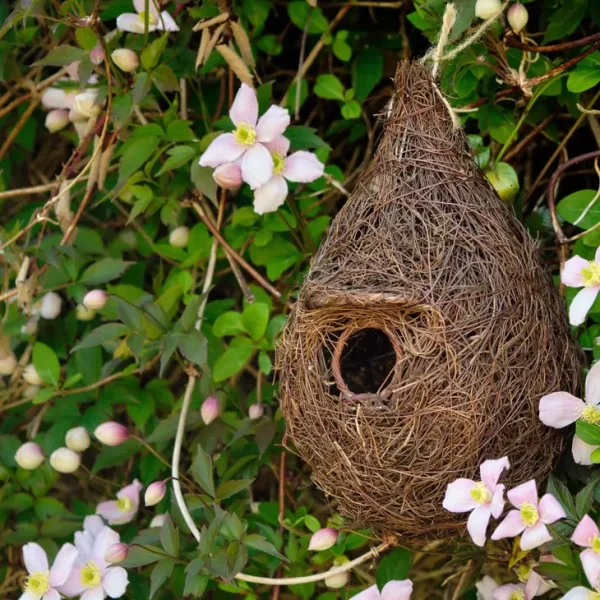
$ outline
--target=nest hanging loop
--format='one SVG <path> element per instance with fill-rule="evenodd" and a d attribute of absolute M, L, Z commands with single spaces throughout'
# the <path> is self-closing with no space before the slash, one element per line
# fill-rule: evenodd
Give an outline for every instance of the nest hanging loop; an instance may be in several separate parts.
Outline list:
<path fill-rule="evenodd" d="M 276 358 L 281 380 L 281 405 L 290 437 L 321 489 L 336 499 L 339 510 L 357 524 L 422 540 L 459 530 L 465 523 L 441 508 L 446 485 L 458 477 L 478 478 L 478 465 L 485 459 L 508 456 L 512 466 L 503 481 L 507 486 L 546 476 L 562 447 L 564 433 L 544 426 L 537 417 L 539 397 L 558 389 L 576 393 L 579 384 L 581 356 L 569 333 L 563 303 L 540 263 L 534 244 L 471 159 L 463 132 L 456 126 L 427 65 L 405 62 L 398 67 L 395 92 L 375 159 L 336 218 L 314 261 L 289 320 Z"/>

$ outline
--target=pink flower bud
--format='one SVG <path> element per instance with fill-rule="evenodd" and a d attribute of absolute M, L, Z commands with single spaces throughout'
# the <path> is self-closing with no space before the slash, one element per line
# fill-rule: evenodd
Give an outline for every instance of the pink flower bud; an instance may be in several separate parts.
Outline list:
<path fill-rule="evenodd" d="M 164 497 L 166 493 L 166 485 L 165 481 L 154 481 L 147 487 L 144 498 L 145 504 L 146 507 L 153 506 L 159 503 Z"/>
<path fill-rule="evenodd" d="M 180 226 L 170 232 L 169 238 L 169 242 L 171 246 L 178 248 L 183 248 L 187 246 L 189 238 L 189 230 L 186 226 Z"/>
<path fill-rule="evenodd" d="M 42 298 L 39 312 L 42 318 L 50 320 L 55 319 L 60 313 L 62 305 L 62 299 L 56 292 L 48 292 Z"/>
<path fill-rule="evenodd" d="M 139 59 L 136 53 L 130 49 L 120 48 L 112 52 L 111 57 L 114 63 L 124 72 L 133 72 L 139 67 Z"/>
<path fill-rule="evenodd" d="M 18 449 L 15 455 L 15 460 L 20 467 L 24 469 L 31 470 L 38 468 L 43 462 L 45 457 L 39 445 L 33 442 L 27 442 Z"/>
<path fill-rule="evenodd" d="M 254 420 L 258 420 L 263 416 L 264 412 L 264 407 L 261 402 L 250 405 L 248 413 L 250 419 Z"/>
<path fill-rule="evenodd" d="M 239 188 L 242 184 L 242 176 L 240 167 L 233 163 L 229 163 L 218 166 L 213 173 L 213 179 L 219 186 L 225 189 L 234 189 Z"/>
<path fill-rule="evenodd" d="M 526 25 L 528 21 L 529 15 L 527 10 L 525 6 L 519 2 L 518 2 L 509 8 L 507 15 L 508 22 L 514 32 L 517 33 L 521 31 Z"/>
<path fill-rule="evenodd" d="M 95 437 L 102 443 L 109 446 L 116 446 L 124 442 L 128 439 L 129 435 L 128 429 L 123 425 L 114 421 L 110 421 L 102 424 L 97 427 L 94 432 Z"/>
<path fill-rule="evenodd" d="M 169 515 L 167 514 L 158 514 L 151 520 L 150 527 L 153 528 L 161 528 L 169 517 Z"/>
<path fill-rule="evenodd" d="M 63 447 L 54 451 L 50 456 L 49 462 L 53 469 L 61 473 L 71 473 L 75 471 L 79 468 L 81 461 L 80 455 L 76 452 L 65 447 Z"/>
<path fill-rule="evenodd" d="M 129 548 L 127 544 L 123 543 L 116 543 L 109 546 L 106 551 L 104 557 L 105 561 L 111 564 L 115 564 L 121 562 L 127 558 L 129 552 Z"/>
<path fill-rule="evenodd" d="M 201 407 L 201 415 L 203 420 L 206 425 L 208 425 L 218 417 L 220 412 L 220 405 L 218 399 L 214 397 L 208 397 L 203 403 Z"/>
<path fill-rule="evenodd" d="M 48 130 L 52 133 L 56 132 L 62 129 L 68 125 L 69 121 L 68 111 L 64 110 L 51 110 L 47 115 L 45 121 L 45 125 Z"/>
<path fill-rule="evenodd" d="M 332 528 L 323 528 L 314 533 L 310 540 L 308 549 L 312 551 L 322 551 L 331 548 L 337 541 L 338 531 Z"/>
<path fill-rule="evenodd" d="M 11 352 L 0 358 L 0 376 L 7 376 L 12 374 L 17 365 L 17 361 L 16 358 L 12 352 Z"/>
<path fill-rule="evenodd" d="M 65 440 L 67 448 L 76 452 L 83 452 L 89 448 L 91 442 L 89 434 L 85 427 L 80 426 L 80 427 L 71 428 L 66 434 Z"/>
<path fill-rule="evenodd" d="M 488 19 L 497 15 L 501 12 L 502 7 L 501 0 L 477 0 L 475 7 L 475 15 L 481 19 Z"/>
<path fill-rule="evenodd" d="M 97 66 L 101 64 L 104 60 L 105 56 L 104 50 L 100 44 L 97 44 L 91 51 L 89 56 L 91 63 Z"/>
<path fill-rule="evenodd" d="M 31 363 L 26 366 L 23 371 L 22 377 L 25 381 L 33 386 L 39 386 L 43 384 L 43 381 L 39 375 L 33 364 Z"/>
<path fill-rule="evenodd" d="M 106 292 L 102 290 L 92 290 L 86 294 L 83 299 L 83 305 L 87 308 L 93 310 L 99 310 L 103 308 L 106 304 L 108 296 Z"/>

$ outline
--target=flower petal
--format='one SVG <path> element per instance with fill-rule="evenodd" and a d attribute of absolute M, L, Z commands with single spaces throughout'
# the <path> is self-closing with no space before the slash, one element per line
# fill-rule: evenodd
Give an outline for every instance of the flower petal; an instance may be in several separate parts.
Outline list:
<path fill-rule="evenodd" d="M 314 154 L 304 151 L 298 151 L 289 156 L 285 161 L 285 166 L 283 172 L 283 176 L 290 181 L 295 182 L 311 182 L 317 179 L 323 175 L 324 165 L 317 158 Z"/>
<path fill-rule="evenodd" d="M 575 462 L 578 464 L 589 466 L 593 464 L 591 458 L 593 452 L 600 447 L 596 445 L 591 445 L 585 442 L 578 436 L 574 435 L 572 446 L 572 454 Z"/>
<path fill-rule="evenodd" d="M 77 549 L 74 545 L 67 543 L 62 546 L 58 553 L 50 570 L 50 584 L 54 587 L 64 584 L 71 572 L 75 561 L 79 554 Z"/>
<path fill-rule="evenodd" d="M 103 529 L 105 525 L 103 520 L 100 516 L 96 515 L 91 515 L 84 518 L 83 524 L 84 530 L 89 532 L 95 538 Z"/>
<path fill-rule="evenodd" d="M 444 509 L 456 513 L 466 512 L 474 509 L 479 505 L 471 496 L 471 492 L 476 484 L 474 481 L 463 478 L 459 478 L 448 485 L 443 503 Z"/>
<path fill-rule="evenodd" d="M 509 537 L 515 537 L 524 531 L 525 527 L 522 521 L 518 510 L 511 510 L 508 514 L 498 526 L 491 536 L 491 540 L 497 540 Z"/>
<path fill-rule="evenodd" d="M 571 325 L 576 326 L 581 325 L 585 320 L 588 313 L 592 306 L 599 291 L 600 291 L 598 287 L 591 287 L 587 288 L 584 288 L 578 292 L 576 296 L 573 299 L 569 307 L 569 321 Z"/>
<path fill-rule="evenodd" d="M 258 103 L 256 93 L 251 87 L 244 83 L 242 83 L 230 108 L 229 115 L 231 119 L 236 126 L 242 123 L 250 125 L 253 127 L 256 126 L 258 115 Z"/>
<path fill-rule="evenodd" d="M 567 392 L 554 392 L 541 397 L 539 405 L 539 418 L 545 425 L 555 428 L 562 428 L 572 424 L 580 417 L 581 413 L 585 407 L 585 403 L 578 398 Z"/>
<path fill-rule="evenodd" d="M 496 486 L 493 496 L 491 504 L 491 513 L 494 518 L 499 518 L 504 510 L 505 503 L 504 496 L 504 492 L 505 488 L 504 484 L 500 484 Z"/>
<path fill-rule="evenodd" d="M 160 13 L 160 17 L 158 17 L 158 29 L 170 32 L 176 32 L 180 30 L 179 26 L 177 24 L 171 15 L 167 11 L 163 11 Z"/>
<path fill-rule="evenodd" d="M 595 588 L 600 587 L 600 555 L 588 548 L 581 553 L 580 557 L 583 569 L 590 584 Z"/>
<path fill-rule="evenodd" d="M 589 265 L 589 261 L 579 256 L 574 256 L 565 262 L 561 276 L 561 282 L 568 287 L 583 287 L 582 274 L 582 270 Z"/>
<path fill-rule="evenodd" d="M 600 362 L 599 362 L 592 366 L 587 375 L 585 385 L 585 402 L 589 405 L 597 406 L 600 402 Z"/>
<path fill-rule="evenodd" d="M 483 547 L 485 544 L 487 528 L 488 526 L 491 514 L 491 505 L 480 505 L 472 511 L 468 519 L 467 525 L 467 529 L 474 543 L 478 546 Z"/>
<path fill-rule="evenodd" d="M 290 140 L 282 135 L 274 139 L 273 141 L 265 142 L 263 144 L 271 153 L 276 152 L 282 155 L 282 156 L 286 156 L 289 150 L 290 144 Z"/>
<path fill-rule="evenodd" d="M 550 494 L 546 494 L 540 499 L 538 507 L 540 519 L 544 524 L 551 524 L 566 517 L 566 514 L 563 508 L 555 497 Z"/>
<path fill-rule="evenodd" d="M 24 563 L 28 573 L 32 573 L 36 571 L 46 572 L 50 570 L 46 553 L 41 546 L 34 542 L 32 542 L 23 546 L 23 555 Z"/>
<path fill-rule="evenodd" d="M 116 495 L 118 499 L 127 498 L 137 507 L 139 505 L 140 497 L 140 493 L 143 487 L 139 480 L 135 479 L 132 483 L 125 487 L 120 490 Z"/>
<path fill-rule="evenodd" d="M 597 525 L 589 515 L 585 515 L 575 529 L 570 539 L 576 544 L 582 547 L 590 547 L 590 540 L 594 535 L 598 536 L 600 535 L 600 531 Z"/>
<path fill-rule="evenodd" d="M 533 570 L 529 574 L 525 588 L 525 596 L 526 600 L 532 600 L 535 596 L 540 595 L 552 588 L 546 587 L 547 585 L 545 581 Z"/>
<path fill-rule="evenodd" d="M 503 471 L 511 466 L 507 457 L 504 457 L 496 460 L 487 460 L 482 463 L 480 467 L 480 472 L 482 481 L 489 490 L 494 490 Z"/>
<path fill-rule="evenodd" d="M 255 212 L 260 215 L 275 211 L 284 203 L 288 193 L 288 187 L 284 178 L 279 175 L 275 175 L 264 185 L 257 188 L 254 192 L 254 200 L 253 204 Z"/>
<path fill-rule="evenodd" d="M 50 589 L 42 598 L 42 600 L 60 600 L 60 596 L 59 592 L 54 589 Z"/>
<path fill-rule="evenodd" d="M 581 586 L 576 587 L 572 589 L 563 596 L 561 600 L 588 600 L 591 594 L 591 590 L 588 589 Z"/>
<path fill-rule="evenodd" d="M 373 585 L 354 596 L 353 595 L 351 600 L 380 600 L 381 596 L 377 587 L 377 585 Z"/>
<path fill-rule="evenodd" d="M 40 600 L 40 598 L 39 594 L 34 594 L 33 592 L 29 592 L 25 591 L 19 598 L 19 600 Z"/>
<path fill-rule="evenodd" d="M 409 580 L 392 580 L 385 584 L 381 591 L 381 600 L 409 600 L 413 590 L 413 583 Z"/>
<path fill-rule="evenodd" d="M 111 566 L 105 559 L 106 552 L 109 547 L 120 542 L 120 535 L 109 527 L 105 527 L 95 540 L 93 546 L 91 559 L 98 565 L 99 569 L 103 572 L 109 567 Z"/>
<path fill-rule="evenodd" d="M 96 513 L 102 517 L 110 523 L 115 519 L 120 517 L 122 515 L 122 511 L 118 507 L 116 501 L 105 501 L 98 504 L 96 508 Z"/>
<path fill-rule="evenodd" d="M 552 536 L 545 524 L 540 521 L 532 527 L 527 527 L 521 537 L 520 547 L 524 551 L 530 550 L 538 547 L 552 540 Z"/>
<path fill-rule="evenodd" d="M 290 123 L 289 111 L 273 104 L 263 115 L 258 121 L 256 128 L 258 142 L 271 142 L 283 134 Z"/>
<path fill-rule="evenodd" d="M 515 591 L 524 589 L 524 586 L 520 584 L 519 585 L 513 584 L 507 584 L 497 588 L 493 593 L 493 600 L 510 600 L 511 596 Z"/>
<path fill-rule="evenodd" d="M 102 587 L 98 586 L 99 587 L 89 589 L 82 594 L 79 600 L 104 600 L 106 596 Z"/>
<path fill-rule="evenodd" d="M 141 19 L 140 15 L 135 13 L 125 13 L 118 16 L 116 21 L 117 29 L 133 33 L 142 34 L 145 32 L 145 24 L 143 19 Z M 152 24 L 148 23 L 148 29 L 149 33 L 157 29 L 156 24 Z"/>
<path fill-rule="evenodd" d="M 148 9 L 150 14 L 154 17 L 158 19 L 159 15 L 159 5 L 157 0 L 148 0 Z M 133 0 L 133 4 L 135 9 L 137 13 L 141 13 L 146 11 L 146 0 Z"/>
<path fill-rule="evenodd" d="M 485 575 L 482 580 L 476 583 L 475 586 L 477 590 L 477 600 L 493 600 L 493 593 L 500 587 L 493 578 L 488 575 Z"/>
<path fill-rule="evenodd" d="M 251 189 L 255 189 L 266 184 L 273 175 L 273 160 L 268 150 L 262 144 L 258 143 L 246 150 L 242 158 L 241 168 L 244 181 L 250 185 Z"/>
<path fill-rule="evenodd" d="M 124 594 L 128 583 L 128 578 L 126 570 L 120 567 L 113 567 L 108 569 L 104 576 L 102 584 L 107 595 L 112 598 L 119 598 Z"/>
<path fill-rule="evenodd" d="M 223 164 L 232 162 L 241 157 L 244 153 L 246 149 L 242 146 L 237 144 L 232 133 L 225 133 L 214 139 L 202 155 L 199 162 L 200 166 L 216 167 Z"/>
<path fill-rule="evenodd" d="M 59 88 L 51 88 L 46 89 L 42 95 L 41 101 L 44 107 L 50 109 L 66 109 L 71 107 L 67 105 L 67 94 L 63 89 Z"/>
<path fill-rule="evenodd" d="M 520 508 L 523 503 L 528 502 L 537 506 L 538 501 L 537 488 L 535 480 L 530 480 L 516 487 L 507 492 L 507 496 L 510 501 L 516 508 Z"/>
<path fill-rule="evenodd" d="M 83 562 L 87 561 L 91 555 L 93 545 L 94 537 L 89 531 L 79 531 L 74 533 L 74 544 L 78 551 Z"/>
<path fill-rule="evenodd" d="M 69 598 L 72 598 L 78 596 L 84 592 L 85 588 L 81 580 L 81 565 L 75 567 L 71 572 L 66 581 L 62 585 L 57 587 L 58 591 L 63 595 Z"/>

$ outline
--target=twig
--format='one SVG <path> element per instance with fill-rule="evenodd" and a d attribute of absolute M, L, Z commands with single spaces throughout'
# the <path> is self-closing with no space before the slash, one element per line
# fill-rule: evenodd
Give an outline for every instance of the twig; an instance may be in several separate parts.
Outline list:
<path fill-rule="evenodd" d="M 506 37 L 505 44 L 510 47 L 514 47 L 528 52 L 547 53 L 559 52 L 582 46 L 600 40 L 600 32 L 580 39 L 564 43 L 544 46 L 538 46 L 534 44 L 528 44 L 524 43 L 518 38 L 512 35 Z"/>
<path fill-rule="evenodd" d="M 2 160 L 10 147 L 21 130 L 33 112 L 41 101 L 41 97 L 35 98 L 24 112 L 11 131 L 0 148 L 0 160 Z"/>

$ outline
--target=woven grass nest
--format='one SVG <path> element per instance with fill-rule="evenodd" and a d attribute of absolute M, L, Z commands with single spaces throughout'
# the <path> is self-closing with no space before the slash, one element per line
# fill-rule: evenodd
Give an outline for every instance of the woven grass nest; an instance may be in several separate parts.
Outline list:
<path fill-rule="evenodd" d="M 459 477 L 477 478 L 480 461 L 508 455 L 512 466 L 502 481 L 509 486 L 547 476 L 564 443 L 563 432 L 545 427 L 538 419 L 538 400 L 543 394 L 559 390 L 578 392 L 581 356 L 569 333 L 563 302 L 541 264 L 534 243 L 473 162 L 462 131 L 456 129 L 426 65 L 406 61 L 397 68 L 395 93 L 374 161 L 334 221 L 329 234 L 314 259 L 278 349 L 281 403 L 289 434 L 299 455 L 311 466 L 315 483 L 336 501 L 335 507 L 356 525 L 408 538 L 425 540 L 457 532 L 464 528 L 464 520 L 443 510 L 442 502 L 447 484 Z"/>

